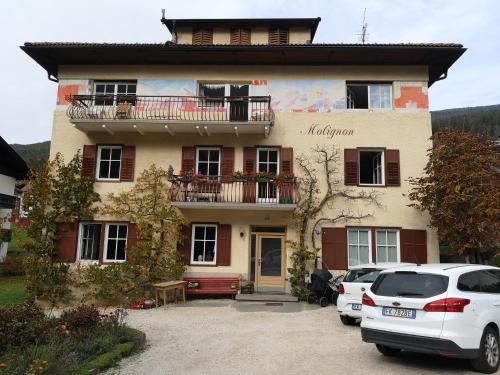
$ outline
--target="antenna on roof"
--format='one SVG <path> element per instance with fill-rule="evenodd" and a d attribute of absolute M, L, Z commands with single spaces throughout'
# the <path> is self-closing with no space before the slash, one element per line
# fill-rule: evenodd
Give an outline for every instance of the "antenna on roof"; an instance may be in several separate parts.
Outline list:
<path fill-rule="evenodd" d="M 365 44 L 368 40 L 368 36 L 367 27 L 368 25 L 366 21 L 366 9 L 365 7 L 363 15 L 363 19 L 361 33 L 357 34 L 359 37 L 359 41 L 363 44 Z"/>
<path fill-rule="evenodd" d="M 165 10 L 163 7 L 162 12 L 162 19 L 165 19 Z"/>

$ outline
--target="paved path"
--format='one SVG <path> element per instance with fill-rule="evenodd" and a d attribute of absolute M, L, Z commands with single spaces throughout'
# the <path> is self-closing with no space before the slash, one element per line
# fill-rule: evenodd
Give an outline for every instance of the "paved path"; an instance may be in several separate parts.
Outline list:
<path fill-rule="evenodd" d="M 294 303 L 283 306 L 267 306 L 261 303 L 234 302 L 229 300 L 195 300 L 183 305 L 173 305 L 155 310 L 129 311 L 129 324 L 145 332 L 149 345 L 143 352 L 123 360 L 117 368 L 108 371 L 107 375 L 158 374 L 255 374 L 262 375 L 273 374 L 300 375 L 333 374 L 351 375 L 356 374 L 410 375 L 415 374 L 473 374 L 465 361 L 408 353 L 404 353 L 398 358 L 386 358 L 379 354 L 374 345 L 362 343 L 359 326 L 347 327 L 340 323 L 335 307 L 320 308 L 302 303 Z"/>

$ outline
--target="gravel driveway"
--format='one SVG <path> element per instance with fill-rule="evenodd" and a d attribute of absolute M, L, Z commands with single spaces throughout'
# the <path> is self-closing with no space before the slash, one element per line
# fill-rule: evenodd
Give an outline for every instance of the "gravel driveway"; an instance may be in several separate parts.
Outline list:
<path fill-rule="evenodd" d="M 374 345 L 362 343 L 359 326 L 347 327 L 340 323 L 335 307 L 320 308 L 302 303 L 287 303 L 283 306 L 267 306 L 262 303 L 235 302 L 228 300 L 195 300 L 183 305 L 173 305 L 153 310 L 129 311 L 128 323 L 146 333 L 149 345 L 143 352 L 123 360 L 118 367 L 108 371 L 107 374 L 219 374 L 344 374 L 348 375 L 357 374 L 472 374 L 466 361 L 408 353 L 404 353 L 398 358 L 386 358 L 379 354 Z"/>

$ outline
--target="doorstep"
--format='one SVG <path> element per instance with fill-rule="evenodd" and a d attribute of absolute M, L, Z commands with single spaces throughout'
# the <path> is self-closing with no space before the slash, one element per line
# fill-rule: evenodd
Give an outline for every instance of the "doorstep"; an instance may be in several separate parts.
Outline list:
<path fill-rule="evenodd" d="M 252 294 L 237 294 L 235 298 L 237 302 L 238 301 L 249 301 L 270 302 L 298 302 L 298 298 L 290 295 L 284 294 L 260 293 L 254 293 Z"/>

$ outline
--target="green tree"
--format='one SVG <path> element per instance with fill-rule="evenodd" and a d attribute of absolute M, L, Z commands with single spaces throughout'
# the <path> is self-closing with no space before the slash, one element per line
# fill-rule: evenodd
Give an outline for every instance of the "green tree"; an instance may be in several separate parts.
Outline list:
<path fill-rule="evenodd" d="M 24 204 L 28 209 L 27 214 L 28 221 L 26 231 L 29 240 L 25 244 L 30 253 L 25 262 L 27 278 L 27 287 L 30 297 L 49 301 L 53 307 L 59 302 L 68 299 L 71 294 L 70 288 L 71 280 L 68 270 L 69 266 L 58 261 L 54 249 L 54 242 L 57 231 L 79 221 L 92 219 L 97 210 L 95 203 L 99 201 L 99 195 L 93 191 L 93 181 L 81 177 L 82 158 L 79 152 L 65 165 L 62 155 L 57 154 L 54 160 L 45 162 L 37 169 L 30 172 L 28 184 L 29 188 L 25 195 Z"/>
<path fill-rule="evenodd" d="M 431 217 L 431 225 L 438 229 L 440 240 L 448 246 L 455 255 L 473 255 L 477 263 L 491 258 L 497 250 L 500 243 L 498 221 L 500 215 L 499 160 L 492 141 L 488 140 L 485 136 L 456 131 L 447 133 L 436 133 L 433 137 L 434 147 L 429 150 L 429 160 L 423 177 L 409 179 L 413 187 L 408 197 L 412 202 L 411 206 L 423 211 L 428 211 Z"/>

